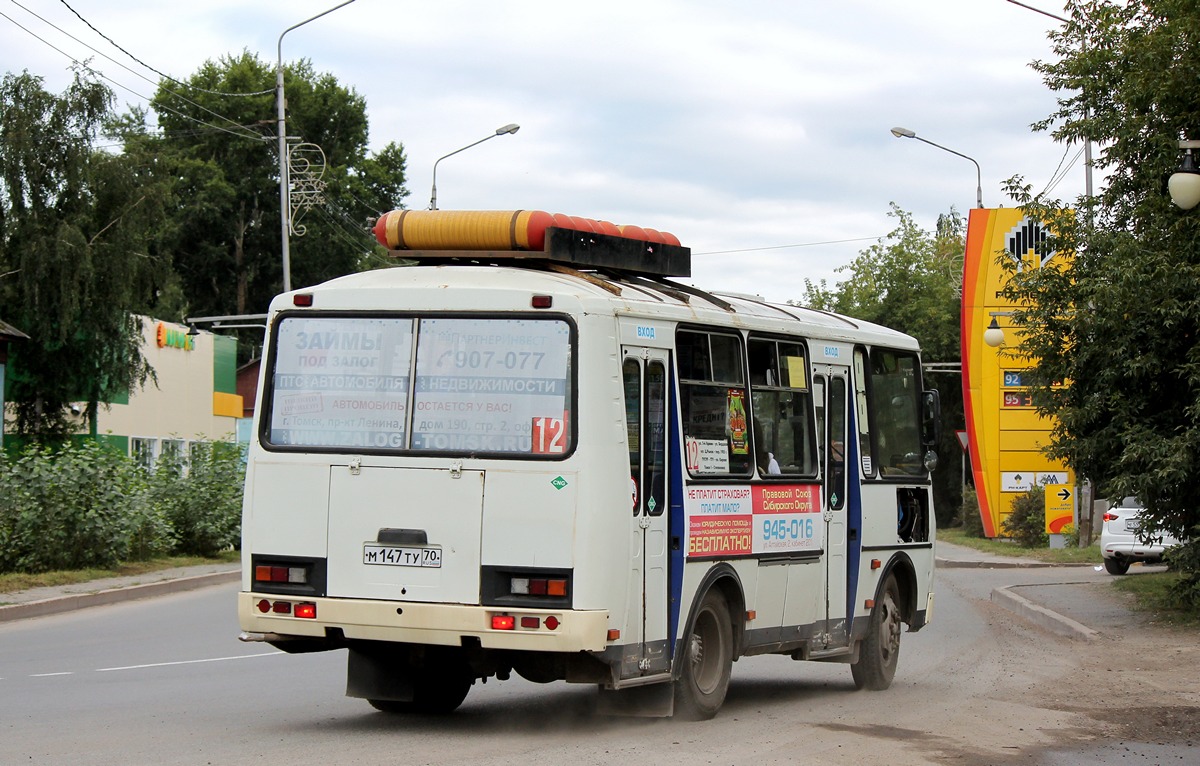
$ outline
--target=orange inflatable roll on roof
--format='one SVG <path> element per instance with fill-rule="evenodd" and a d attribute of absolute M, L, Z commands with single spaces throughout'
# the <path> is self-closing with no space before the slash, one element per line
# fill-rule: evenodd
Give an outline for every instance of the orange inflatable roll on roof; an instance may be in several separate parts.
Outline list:
<path fill-rule="evenodd" d="M 545 233 L 548 226 L 577 231 L 612 235 L 649 242 L 679 245 L 679 240 L 667 233 L 635 226 L 616 226 L 608 222 L 540 211 L 490 211 L 394 210 L 380 217 L 373 230 L 378 241 L 390 250 L 509 250 L 541 251 L 545 249 Z"/>
<path fill-rule="evenodd" d="M 553 224 L 551 216 L 543 211 L 474 211 L 398 210 L 387 213 L 381 217 L 374 228 L 375 235 L 382 245 L 390 249 L 435 250 L 544 250 L 545 228 Z"/>

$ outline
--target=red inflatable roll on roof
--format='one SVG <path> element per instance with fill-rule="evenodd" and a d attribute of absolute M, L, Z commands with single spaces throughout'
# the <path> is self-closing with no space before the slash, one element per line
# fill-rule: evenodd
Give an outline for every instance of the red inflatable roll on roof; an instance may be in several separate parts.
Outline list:
<path fill-rule="evenodd" d="M 662 233 L 655 229 L 644 227 L 642 228 L 646 236 L 646 241 L 658 244 L 664 244 L 666 240 Z"/>
<path fill-rule="evenodd" d="M 620 230 L 616 225 L 608 221 L 600 220 L 596 222 L 596 229 L 597 233 L 613 236 L 620 236 Z"/>
<path fill-rule="evenodd" d="M 642 241 L 648 241 L 644 230 L 640 227 L 632 225 L 621 225 L 619 228 L 621 236 Z"/>

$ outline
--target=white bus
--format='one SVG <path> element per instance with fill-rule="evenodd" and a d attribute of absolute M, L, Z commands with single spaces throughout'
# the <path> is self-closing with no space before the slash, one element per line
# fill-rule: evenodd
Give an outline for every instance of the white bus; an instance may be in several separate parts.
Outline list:
<path fill-rule="evenodd" d="M 476 680 L 517 674 L 534 682 L 564 681 L 597 685 L 601 711 L 708 718 L 724 701 L 734 660 L 759 653 L 849 664 L 857 687 L 886 689 L 896 668 L 902 625 L 919 630 L 932 619 L 935 528 L 929 472 L 936 462 L 937 392 L 924 390 L 918 344 L 900 332 L 829 313 L 696 289 L 655 271 L 686 275 L 691 251 L 668 244 L 549 227 L 541 251 L 454 250 L 405 253 L 422 264 L 354 274 L 274 299 L 246 478 L 239 618 L 244 640 L 260 640 L 292 653 L 348 648 L 347 694 L 388 712 L 444 713 L 457 709 Z M 455 212 L 423 211 L 423 226 L 455 221 Z"/>

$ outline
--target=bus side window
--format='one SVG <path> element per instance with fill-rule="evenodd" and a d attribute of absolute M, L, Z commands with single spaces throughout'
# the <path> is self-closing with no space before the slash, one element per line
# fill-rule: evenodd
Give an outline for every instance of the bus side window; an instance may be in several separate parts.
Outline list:
<path fill-rule="evenodd" d="M 883 476 L 920 476 L 927 472 L 923 465 L 920 426 L 922 392 L 919 362 L 915 353 L 880 349 L 873 349 L 869 358 L 871 379 L 869 391 L 875 436 L 877 469 Z"/>
<path fill-rule="evenodd" d="M 753 462 L 750 446 L 752 438 L 748 431 L 753 414 L 745 409 L 753 407 L 747 396 L 741 337 L 735 334 L 680 329 L 676 335 L 677 367 L 679 372 L 680 406 L 688 458 L 687 466 L 691 475 L 716 478 L 751 475 Z"/>
<path fill-rule="evenodd" d="M 631 480 L 631 488 L 633 515 L 639 515 L 640 486 L 642 482 L 641 469 L 641 408 L 640 364 L 634 359 L 626 359 L 622 368 L 623 383 L 625 400 L 627 435 Z"/>
<path fill-rule="evenodd" d="M 870 477 L 874 475 L 876 467 L 872 459 L 871 421 L 867 385 L 867 378 L 865 352 L 860 346 L 854 349 L 853 379 L 854 401 L 858 434 L 858 441 L 862 475 Z"/>
<path fill-rule="evenodd" d="M 814 457 L 815 430 L 810 415 L 810 395 L 806 361 L 803 347 L 795 343 L 765 339 L 751 339 L 748 346 L 755 460 L 760 476 L 816 477 L 818 464 Z"/>

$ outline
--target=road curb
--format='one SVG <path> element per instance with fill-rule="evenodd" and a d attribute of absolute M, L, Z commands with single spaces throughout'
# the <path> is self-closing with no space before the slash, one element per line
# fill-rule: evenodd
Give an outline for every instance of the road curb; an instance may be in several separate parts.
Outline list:
<path fill-rule="evenodd" d="M 1052 568 L 1093 566 L 1095 564 L 1085 563 L 1058 563 L 1022 560 L 1014 560 L 1010 561 L 997 559 L 979 560 L 957 560 L 937 558 L 935 562 L 937 568 L 977 568 L 996 569 L 1019 568 L 1025 569 L 1032 568 Z"/>
<path fill-rule="evenodd" d="M 991 601 L 1024 617 L 1035 624 L 1052 632 L 1072 639 L 1090 642 L 1099 636 L 1098 632 L 1072 619 L 1033 602 L 1016 593 L 1013 589 L 1030 586 L 1012 585 L 991 590 Z"/>
<path fill-rule="evenodd" d="M 109 589 L 88 593 L 65 595 L 37 601 L 0 606 L 0 623 L 22 619 L 56 614 L 79 609 L 186 591 L 238 580 L 242 574 L 239 569 Z"/>

